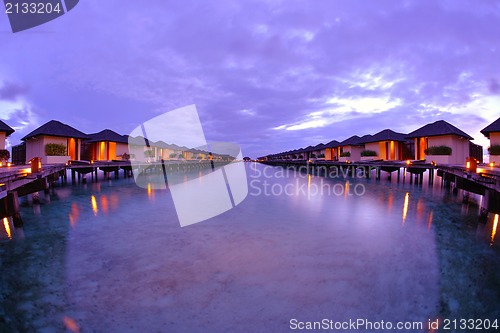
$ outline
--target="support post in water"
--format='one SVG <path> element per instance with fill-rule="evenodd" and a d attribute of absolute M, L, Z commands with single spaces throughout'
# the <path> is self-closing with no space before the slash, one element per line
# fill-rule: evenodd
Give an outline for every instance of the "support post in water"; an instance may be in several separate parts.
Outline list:
<path fill-rule="evenodd" d="M 15 228 L 19 228 L 23 226 L 23 222 L 20 213 L 20 209 L 19 204 L 18 195 L 17 191 L 12 191 L 7 194 L 7 204 L 10 209 L 9 214 L 10 215 L 11 215 L 13 219 L 13 223 Z"/>
<path fill-rule="evenodd" d="M 480 218 L 486 218 L 488 215 L 489 210 L 490 192 L 489 190 L 486 190 L 484 196 L 482 197 L 481 206 L 480 204 L 479 214 Z"/>
<path fill-rule="evenodd" d="M 214 167 L 213 157 L 212 152 L 209 152 L 209 157 L 211 165 L 212 170 L 216 169 Z"/>
<path fill-rule="evenodd" d="M 34 193 L 33 191 L 32 197 L 32 201 L 34 205 L 39 205 L 40 203 L 39 192 L 35 191 Z"/>

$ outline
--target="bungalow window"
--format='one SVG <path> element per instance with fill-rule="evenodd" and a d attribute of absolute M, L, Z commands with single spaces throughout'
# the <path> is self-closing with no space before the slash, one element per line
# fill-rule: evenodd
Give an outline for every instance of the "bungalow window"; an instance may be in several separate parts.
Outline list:
<path fill-rule="evenodd" d="M 68 155 L 69 155 L 71 160 L 77 160 L 77 143 L 75 139 L 73 138 L 69 138 L 67 142 L 68 151 Z"/>

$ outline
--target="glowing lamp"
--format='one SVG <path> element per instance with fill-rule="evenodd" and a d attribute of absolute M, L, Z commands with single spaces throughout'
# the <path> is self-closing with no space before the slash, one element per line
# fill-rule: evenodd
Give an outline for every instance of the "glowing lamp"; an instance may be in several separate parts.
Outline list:
<path fill-rule="evenodd" d="M 407 165 L 410 165 L 411 163 L 410 159 L 409 161 L 408 159 L 406 162 Z"/>
<path fill-rule="evenodd" d="M 495 163 L 494 162 L 490 162 L 489 165 L 490 167 L 494 167 L 495 165 Z"/>
<path fill-rule="evenodd" d="M 10 167 L 11 166 L 11 162 L 7 162 L 7 167 Z"/>

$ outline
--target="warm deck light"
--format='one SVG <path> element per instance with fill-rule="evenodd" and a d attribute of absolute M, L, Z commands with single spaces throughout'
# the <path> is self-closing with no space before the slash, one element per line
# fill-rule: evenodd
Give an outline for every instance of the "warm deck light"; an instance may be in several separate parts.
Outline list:
<path fill-rule="evenodd" d="M 11 162 L 7 162 L 7 167 L 10 167 L 11 166 Z"/>
<path fill-rule="evenodd" d="M 411 163 L 410 159 L 409 161 L 408 159 L 406 162 L 407 165 L 410 165 Z"/>
<path fill-rule="evenodd" d="M 0 163 L 0 167 L 4 166 L 3 165 L 1 161 Z"/>
<path fill-rule="evenodd" d="M 12 233 L 10 227 L 9 221 L 7 217 L 6 217 L 4 218 L 3 219 L 4 229 L 5 229 L 7 236 L 10 239 L 12 239 Z"/>
<path fill-rule="evenodd" d="M 494 167 L 495 165 L 495 163 L 494 162 L 490 162 L 489 165 L 490 167 Z"/>
<path fill-rule="evenodd" d="M 474 158 L 467 158 L 466 161 L 466 167 L 467 171 L 476 172 L 477 172 L 477 160 Z"/>

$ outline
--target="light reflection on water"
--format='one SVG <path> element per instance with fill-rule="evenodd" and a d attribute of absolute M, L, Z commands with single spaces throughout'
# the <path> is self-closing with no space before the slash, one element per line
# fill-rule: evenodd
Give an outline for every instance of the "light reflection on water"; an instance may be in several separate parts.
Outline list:
<path fill-rule="evenodd" d="M 72 228 L 74 228 L 76 225 L 78 221 L 79 217 L 79 208 L 77 203 L 75 202 L 74 201 L 71 205 L 71 210 L 69 214 L 69 221 Z"/>
<path fill-rule="evenodd" d="M 11 230 L 10 223 L 9 219 L 6 217 L 4 218 L 3 219 L 3 224 L 5 232 L 6 235 L 8 239 L 12 239 L 12 234 Z"/>
<path fill-rule="evenodd" d="M 97 216 L 98 210 L 99 212 L 97 202 L 95 195 L 92 195 L 91 198 L 91 202 L 92 210 L 95 216 Z"/>
<path fill-rule="evenodd" d="M 497 232 L 499 217 L 499 215 L 498 214 L 495 214 L 494 217 L 491 234 L 491 237 L 490 246 L 494 246 L 493 245 L 495 241 L 495 237 Z"/>
<path fill-rule="evenodd" d="M 405 222 L 407 217 L 409 204 L 409 195 L 408 191 L 405 195 L 403 207 L 403 212 L 402 217 L 403 225 Z"/>

